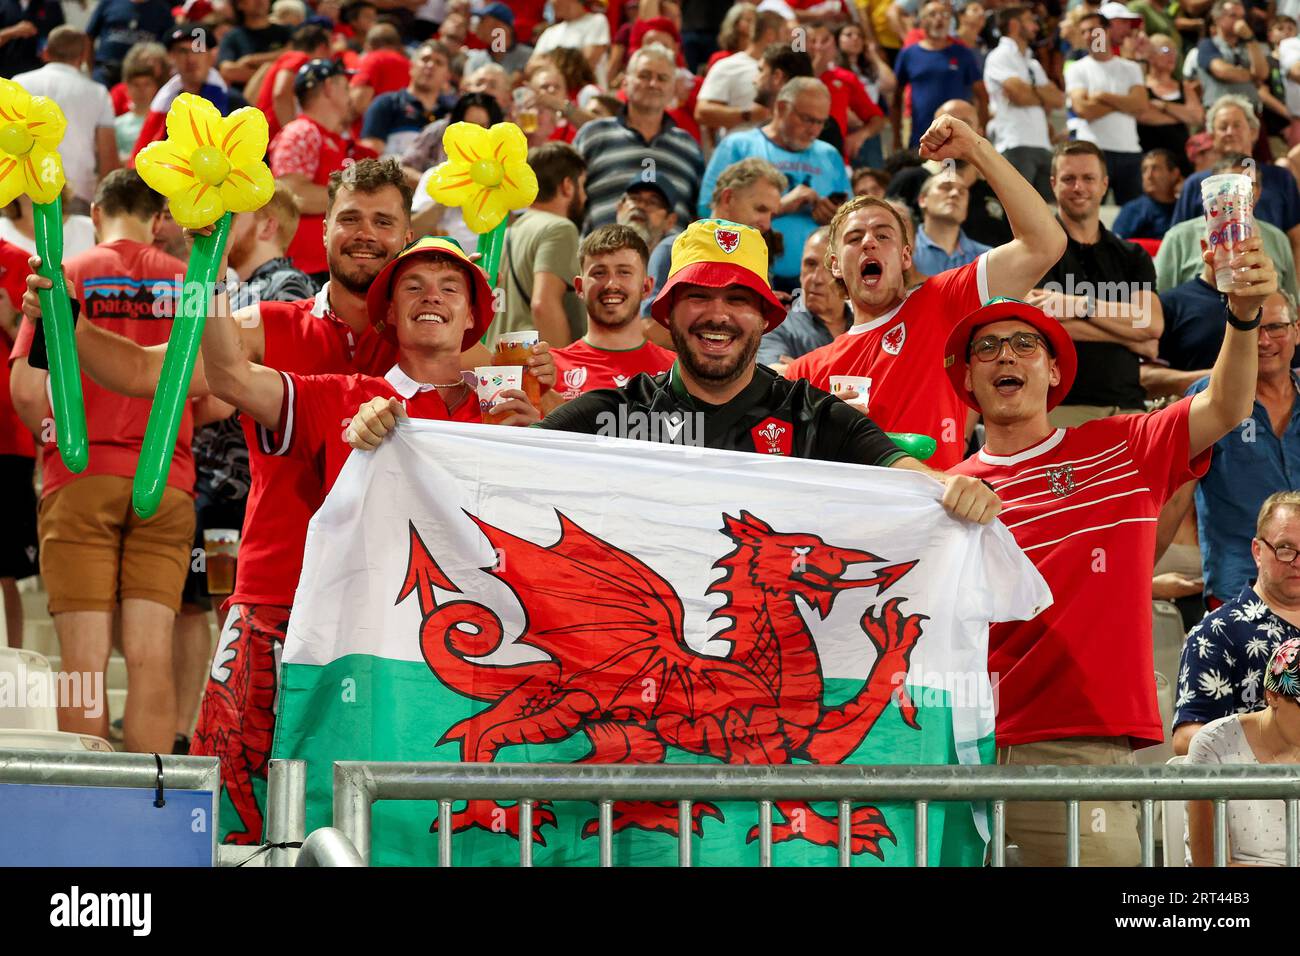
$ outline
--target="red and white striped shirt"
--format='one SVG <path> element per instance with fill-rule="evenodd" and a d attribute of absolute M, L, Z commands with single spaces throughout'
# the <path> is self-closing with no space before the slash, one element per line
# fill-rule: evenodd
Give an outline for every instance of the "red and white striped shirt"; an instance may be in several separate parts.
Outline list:
<path fill-rule="evenodd" d="M 988 670 L 998 692 L 997 745 L 1002 746 L 1082 736 L 1130 736 L 1139 747 L 1164 739 L 1156 697 L 1153 664 L 1151 588 L 1158 512 L 1181 485 L 1206 473 L 1212 448 L 1189 463 L 1188 398 L 1152 414 L 1115 416 L 1056 431 L 1037 445 L 1010 456 L 993 456 L 982 450 L 951 470 L 990 481 L 1005 505 L 1000 517 L 1052 589 L 1054 604 L 1035 619 L 991 625 Z"/>

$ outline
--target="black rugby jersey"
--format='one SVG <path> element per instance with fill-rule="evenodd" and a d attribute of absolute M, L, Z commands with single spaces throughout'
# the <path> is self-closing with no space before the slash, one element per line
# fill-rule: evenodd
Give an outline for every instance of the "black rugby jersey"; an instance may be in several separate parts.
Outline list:
<path fill-rule="evenodd" d="M 810 385 L 806 380 L 789 381 L 765 366 L 757 366 L 753 380 L 741 393 L 724 405 L 710 405 L 688 394 L 676 364 L 670 371 L 656 376 L 640 373 L 622 388 L 593 390 L 550 412 L 536 427 L 641 440 L 886 467 L 906 455 L 875 423 L 840 399 Z"/>

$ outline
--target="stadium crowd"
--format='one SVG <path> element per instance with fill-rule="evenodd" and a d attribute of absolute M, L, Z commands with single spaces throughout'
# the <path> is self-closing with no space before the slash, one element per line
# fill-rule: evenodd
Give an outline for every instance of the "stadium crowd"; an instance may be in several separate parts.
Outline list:
<path fill-rule="evenodd" d="M 1300 458 L 1296 258 L 1300 257 L 1300 1 L 1002 2 L 998 0 L 790 0 L 687 4 L 674 0 L 345 0 L 101 0 L 73 27 L 54 0 L 0 2 L 0 73 L 65 112 L 64 270 L 75 301 L 90 443 L 90 467 L 75 475 L 61 463 L 52 430 L 31 201 L 20 197 L 0 217 L 0 477 L 10 516 L 0 535 L 0 577 L 8 645 L 23 646 L 20 580 L 41 575 L 65 670 L 103 673 L 117 645 L 130 682 L 122 724 L 61 708 L 60 728 L 120 740 L 127 750 L 218 755 L 237 818 L 227 839 L 258 843 L 276 686 L 273 660 L 289 619 L 308 524 L 352 448 L 374 449 L 403 416 L 482 421 L 471 381 L 499 334 L 536 330 L 527 383 L 493 411 L 498 424 L 590 432 L 611 408 L 702 413 L 706 446 L 920 470 L 942 484 L 943 505 L 959 520 L 1003 520 L 1052 588 L 1056 603 L 1036 619 L 991 628 L 989 670 L 999 680 L 999 763 L 1113 765 L 1167 739 L 1193 763 L 1300 763 Z M 161 509 L 146 521 L 131 511 L 131 485 L 191 240 L 133 168 L 139 150 L 167 135 L 167 112 L 182 91 L 207 99 L 224 115 L 247 104 L 266 113 L 275 195 L 260 211 L 235 215 L 224 262 L 228 280 L 206 331 Z M 454 122 L 519 125 L 540 189 L 512 218 L 495 291 L 470 256 L 477 242 L 460 209 L 437 204 L 426 189 Z M 1258 233 L 1236 247 L 1227 289 L 1205 244 L 1201 182 L 1222 171 L 1251 176 Z M 1084 803 L 1083 862 L 1133 866 L 1140 852 L 1134 806 Z M 1282 802 L 1233 804 L 1229 848 L 1238 864 L 1282 864 Z M 1006 825 L 1024 864 L 1060 864 L 1066 820 L 1059 804 L 1010 805 Z M 1152 599 L 1176 602 L 1188 634 L 1164 713 L 1153 672 Z M 1196 863 L 1210 859 L 1210 809 L 1193 804 L 1189 844 Z M 937 450 L 920 463 L 884 433 L 928 435 Z M 758 431 L 771 419 L 791 427 L 784 445 Z M 238 546 L 233 581 L 212 573 Z"/>

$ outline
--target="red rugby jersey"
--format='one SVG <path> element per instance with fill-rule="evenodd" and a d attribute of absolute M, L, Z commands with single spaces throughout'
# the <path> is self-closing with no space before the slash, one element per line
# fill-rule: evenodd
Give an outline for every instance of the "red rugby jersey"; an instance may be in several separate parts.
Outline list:
<path fill-rule="evenodd" d="M 395 398 L 402 402 L 408 417 L 481 424 L 480 406 L 473 385 L 466 381 L 465 400 L 450 412 L 435 386 L 414 381 L 395 363 L 384 376 L 331 374 L 307 376 L 280 372 L 286 384 L 280 429 L 275 434 L 259 429 L 274 446 L 274 454 L 294 458 L 309 464 L 322 479 L 321 493 L 310 509 L 314 515 L 333 485 L 352 450 L 345 438 L 346 427 L 361 405 L 376 397 Z"/>
<path fill-rule="evenodd" d="M 638 374 L 645 373 L 653 376 L 671 369 L 676 357 L 674 352 L 647 341 L 637 348 L 628 350 L 609 350 L 596 347 L 581 339 L 567 346 L 550 350 L 557 369 L 557 389 L 564 400 L 571 400 L 586 392 L 597 389 L 622 387 Z"/>
<path fill-rule="evenodd" d="M 1052 432 L 1043 442 L 1011 456 L 993 456 L 981 451 L 951 470 L 989 480 L 1005 504 L 1000 517 L 1050 586 L 1055 603 L 1032 620 L 991 624 L 988 668 L 998 695 L 996 738 L 999 746 L 1083 736 L 1130 736 L 1139 747 L 1163 740 L 1153 669 L 1151 586 L 1158 512 L 1176 489 L 1208 470 L 1212 447 L 1189 463 L 1188 413 L 1192 398 L 1151 414 L 1115 416 Z"/>
<path fill-rule="evenodd" d="M 870 322 L 856 325 L 827 345 L 801 356 L 785 368 L 784 376 L 790 379 L 806 378 L 814 386 L 830 392 L 831 375 L 870 377 L 871 383 L 868 414 L 885 431 L 920 433 L 934 438 L 938 447 L 927 465 L 945 471 L 961 461 L 966 447 L 964 434 L 968 408 L 952 388 L 943 367 L 943 352 L 950 329 L 988 300 L 987 253 L 967 265 L 935 275 L 908 292 L 902 303 L 890 312 Z"/>
<path fill-rule="evenodd" d="M 301 568 L 307 524 L 323 497 L 323 479 L 311 463 L 279 456 L 250 418 L 242 417 L 249 454 L 251 478 L 232 603 L 291 606 Z M 286 303 L 265 301 L 259 305 L 265 340 L 262 363 L 277 370 L 300 374 L 382 372 L 391 366 L 397 356 L 395 347 L 368 327 L 359 336 L 328 310 L 328 282 L 314 298 Z"/>

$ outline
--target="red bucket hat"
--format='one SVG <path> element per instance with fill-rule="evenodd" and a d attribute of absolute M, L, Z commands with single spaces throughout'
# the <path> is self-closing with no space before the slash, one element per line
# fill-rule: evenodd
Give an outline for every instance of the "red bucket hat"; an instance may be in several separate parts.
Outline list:
<path fill-rule="evenodd" d="M 1058 365 L 1061 381 L 1049 389 L 1047 396 L 1047 410 L 1058 406 L 1069 391 L 1075 379 L 1077 370 L 1077 355 L 1073 342 L 1058 321 L 1038 308 L 1018 300 L 1001 297 L 990 300 L 956 325 L 949 334 L 944 351 L 944 368 L 955 391 L 964 402 L 977 411 L 982 410 L 965 384 L 965 373 L 969 364 L 969 350 L 975 331 L 982 326 L 1005 320 L 1018 320 L 1030 325 L 1046 339 Z"/>
<path fill-rule="evenodd" d="M 785 319 L 786 311 L 773 292 L 768 281 L 768 248 L 760 232 L 752 227 L 724 220 L 708 219 L 693 222 L 673 241 L 669 277 L 652 304 L 651 316 L 662 325 L 668 326 L 673 290 L 679 283 L 717 288 L 740 285 L 757 293 L 761 299 L 768 333 Z"/>
<path fill-rule="evenodd" d="M 462 351 L 468 350 L 485 334 L 494 317 L 494 301 L 491 288 L 482 269 L 472 262 L 455 239 L 441 236 L 425 236 L 410 244 L 389 262 L 376 277 L 367 294 L 368 316 L 377 331 L 395 341 L 395 328 L 386 321 L 391 300 L 391 289 L 397 270 L 411 257 L 448 260 L 461 267 L 470 282 L 470 294 L 473 323 L 463 338 Z"/>

